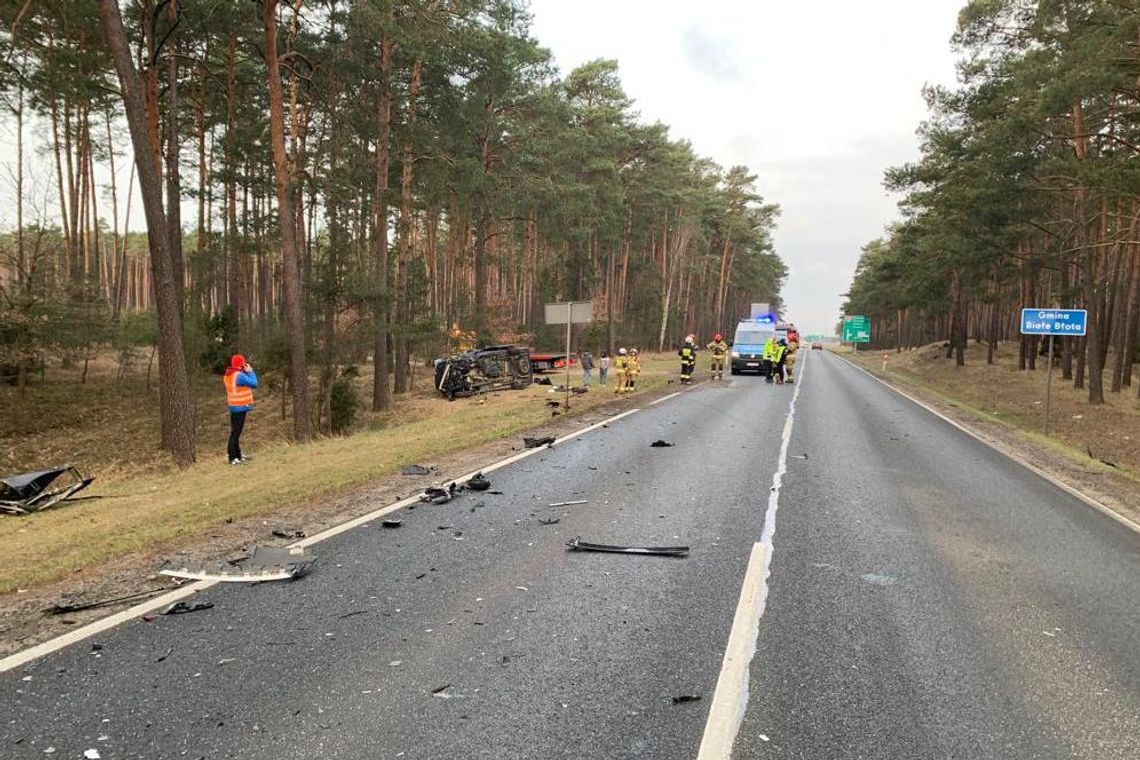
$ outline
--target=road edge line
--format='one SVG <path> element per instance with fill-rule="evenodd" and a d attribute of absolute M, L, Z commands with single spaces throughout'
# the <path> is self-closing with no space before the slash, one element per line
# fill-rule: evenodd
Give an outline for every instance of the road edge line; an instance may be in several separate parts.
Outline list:
<path fill-rule="evenodd" d="M 777 466 L 773 476 L 760 540 L 753 545 L 709 712 L 696 760 L 730 760 L 733 746 L 748 707 L 750 667 L 756 653 L 760 622 L 766 608 L 771 561 L 774 551 L 775 523 L 784 476 L 787 472 L 787 457 L 794 425 L 796 404 L 806 374 L 803 368 L 796 380 L 782 434 Z"/>
<path fill-rule="evenodd" d="M 1121 514 L 1115 510 L 1047 472 L 1028 461 L 1018 454 L 1004 449 L 975 431 L 958 422 L 889 382 L 877 376 L 843 356 L 835 354 L 837 358 L 933 415 L 1038 476 L 1089 506 L 1116 521 L 1140 535 L 1140 524 Z"/>
<path fill-rule="evenodd" d="M 0 659 L 0 674 L 14 669 L 34 660 L 50 655 L 66 647 L 116 627 L 131 620 L 217 585 L 218 581 L 197 581 L 88 624 L 27 649 Z M 419 494 L 397 501 L 288 545 L 291 548 L 303 548 L 317 544 L 403 508 L 419 502 Z M 459 482 L 469 479 L 479 472 L 489 473 L 541 452 L 547 447 L 538 447 L 517 453 L 472 472 L 446 482 Z M 555 439 L 554 446 L 568 441 L 638 412 L 641 408 L 633 408 Z"/>

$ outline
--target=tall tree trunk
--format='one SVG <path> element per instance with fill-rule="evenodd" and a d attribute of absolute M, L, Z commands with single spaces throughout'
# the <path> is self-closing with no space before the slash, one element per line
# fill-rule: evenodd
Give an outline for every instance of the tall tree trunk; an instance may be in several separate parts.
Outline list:
<path fill-rule="evenodd" d="M 388 350 L 387 346 L 389 331 L 388 280 L 389 257 L 388 234 L 388 199 L 391 129 L 392 88 L 391 75 L 396 43 L 392 34 L 391 6 L 389 4 L 383 29 L 378 60 L 379 86 L 377 113 L 379 129 L 376 151 L 376 166 L 374 200 L 374 284 L 376 303 L 375 308 L 373 411 L 382 411 L 391 408 L 391 396 L 388 381 Z"/>
<path fill-rule="evenodd" d="M 416 55 L 410 79 L 405 122 L 409 135 L 403 146 L 401 174 L 401 199 L 397 257 L 397 318 L 402 323 L 400 332 L 395 341 L 395 393 L 406 393 L 409 389 L 409 352 L 407 332 L 411 322 L 409 313 L 408 282 L 409 251 L 412 228 L 412 189 L 415 159 L 411 134 L 416 120 L 416 100 L 421 84 L 422 60 Z"/>
<path fill-rule="evenodd" d="M 270 128 L 282 246 L 284 314 L 290 357 L 290 376 L 294 410 L 294 440 L 307 443 L 311 438 L 311 417 L 304 323 L 301 300 L 300 265 L 297 244 L 296 217 L 293 200 L 294 186 L 285 149 L 285 129 L 283 92 L 277 50 L 276 8 L 279 0 L 262 0 L 261 15 L 264 30 L 265 52 L 270 108 Z"/>
<path fill-rule="evenodd" d="M 166 167 L 167 219 L 170 251 L 179 305 L 185 310 L 185 272 L 182 241 L 181 216 L 180 153 L 178 110 L 178 60 L 176 47 L 171 49 L 167 62 L 167 114 L 165 134 L 166 150 L 165 155 Z"/>
<path fill-rule="evenodd" d="M 118 77 L 133 145 L 148 229 L 148 238 L 157 299 L 161 419 L 169 449 L 180 466 L 190 465 L 195 460 L 194 419 L 185 356 L 183 351 L 181 318 L 168 243 L 167 223 L 162 205 L 162 186 L 158 165 L 147 130 L 148 117 L 143 95 L 143 84 L 131 60 L 117 0 L 99 0 L 99 16 Z"/>

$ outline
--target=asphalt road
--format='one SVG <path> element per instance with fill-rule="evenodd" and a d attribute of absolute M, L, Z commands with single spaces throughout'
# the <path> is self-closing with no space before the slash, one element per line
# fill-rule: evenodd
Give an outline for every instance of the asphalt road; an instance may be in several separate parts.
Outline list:
<path fill-rule="evenodd" d="M 194 599 L 216 605 L 202 612 L 131 622 L 1 675 L 0 758 L 80 757 L 93 748 L 104 758 L 696 758 L 753 548 L 761 540 L 793 386 L 773 387 L 754 377 L 736 377 L 706 384 L 492 473 L 493 493 L 402 511 L 398 530 L 368 523 L 315 546 L 317 569 L 297 582 L 213 587 Z M 734 758 L 1138 758 L 1140 747 L 1140 536 L 995 453 L 839 360 L 816 352 L 805 363 L 770 553 L 770 575 Z M 688 558 L 670 558 L 569 552 L 564 543 L 575 536 L 600 543 L 692 546 Z M 649 448 L 656 438 L 675 446 Z"/>

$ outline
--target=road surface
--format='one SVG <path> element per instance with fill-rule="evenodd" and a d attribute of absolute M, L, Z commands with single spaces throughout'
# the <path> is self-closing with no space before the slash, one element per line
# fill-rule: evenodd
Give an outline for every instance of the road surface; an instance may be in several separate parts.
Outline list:
<path fill-rule="evenodd" d="M 296 582 L 214 586 L 193 598 L 216 606 L 187 615 L 136 619 L 1 675 L 0 758 L 80 757 L 93 748 L 104 758 L 490 758 L 581 759 L 726 757 L 743 758 L 1128 758 L 1140 758 L 1140 536 L 993 451 L 837 358 L 817 352 L 806 357 L 799 386 L 770 386 L 752 376 L 709 382 L 491 473 L 493 493 L 399 512 L 402 527 L 385 530 L 378 519 L 314 546 L 317 569 Z M 564 543 L 575 537 L 611 544 L 692 546 L 686 559 L 570 552 Z M 656 438 L 676 445 L 650 448 Z"/>

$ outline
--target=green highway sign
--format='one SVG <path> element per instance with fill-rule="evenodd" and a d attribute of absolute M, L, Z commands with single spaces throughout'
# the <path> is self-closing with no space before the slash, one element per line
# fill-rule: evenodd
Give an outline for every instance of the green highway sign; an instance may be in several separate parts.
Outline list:
<path fill-rule="evenodd" d="M 857 343 L 871 342 L 871 326 L 869 317 L 861 315 L 852 315 L 844 318 L 842 337 L 842 342 Z"/>

